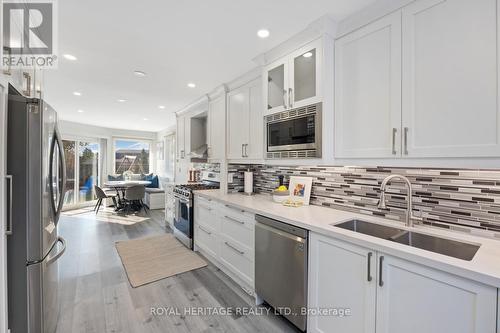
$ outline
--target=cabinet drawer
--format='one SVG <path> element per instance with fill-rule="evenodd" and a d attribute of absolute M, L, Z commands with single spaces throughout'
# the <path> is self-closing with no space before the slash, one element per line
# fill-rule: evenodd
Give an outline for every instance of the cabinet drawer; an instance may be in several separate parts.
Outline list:
<path fill-rule="evenodd" d="M 195 195 L 194 205 L 199 204 L 207 206 L 207 207 L 213 204 L 213 200 L 209 198 L 204 197 L 199 195 L 197 195 L 196 197 Z"/>
<path fill-rule="evenodd" d="M 203 204 L 199 203 L 196 207 L 195 205 L 196 213 L 194 219 L 196 224 L 207 226 L 212 229 L 217 230 L 219 225 L 219 221 L 214 209 L 210 207 L 208 207 Z"/>
<path fill-rule="evenodd" d="M 246 223 L 253 231 L 253 226 L 255 222 L 255 216 L 254 214 L 249 212 L 232 206 L 227 204 L 222 204 L 220 209 L 222 217 L 223 216 L 228 216 L 238 220 Z"/>
<path fill-rule="evenodd" d="M 219 248 L 218 250 L 219 245 L 218 238 L 215 230 L 205 225 L 201 225 L 197 224 L 194 231 L 194 239 L 196 246 L 204 250 L 214 257 L 217 257 L 219 253 Z"/>
<path fill-rule="evenodd" d="M 239 242 L 248 247 L 252 249 L 254 248 L 254 223 L 247 220 L 247 219 L 239 217 L 237 218 L 231 216 L 229 214 L 221 216 L 221 233 L 226 236 Z"/>
<path fill-rule="evenodd" d="M 253 251 L 239 243 L 236 242 L 226 237 L 221 236 L 221 253 L 220 258 L 223 263 L 237 275 L 247 283 L 253 287 L 254 276 L 254 272 Z"/>

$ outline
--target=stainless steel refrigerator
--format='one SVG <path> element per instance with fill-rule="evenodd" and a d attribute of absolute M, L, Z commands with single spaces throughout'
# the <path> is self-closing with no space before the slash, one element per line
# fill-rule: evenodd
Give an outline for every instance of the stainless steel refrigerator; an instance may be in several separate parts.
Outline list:
<path fill-rule="evenodd" d="M 7 194 L 8 219 L 7 223 L 8 309 L 8 323 L 11 333 L 52 333 L 56 330 L 59 313 L 59 304 L 58 289 L 59 275 L 58 260 L 67 248 L 63 238 L 58 235 L 58 222 L 64 198 L 65 178 L 64 152 L 61 138 L 57 128 L 57 113 L 43 100 L 23 97 L 10 85 L 7 112 Z"/>

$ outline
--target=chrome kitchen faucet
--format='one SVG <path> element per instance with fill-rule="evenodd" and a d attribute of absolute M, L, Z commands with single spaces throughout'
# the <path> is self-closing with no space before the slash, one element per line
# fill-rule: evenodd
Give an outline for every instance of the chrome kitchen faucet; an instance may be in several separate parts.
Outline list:
<path fill-rule="evenodd" d="M 407 197 L 408 203 L 406 217 L 405 225 L 409 227 L 413 227 L 414 220 L 422 221 L 422 218 L 413 215 L 413 196 L 412 185 L 410 181 L 407 177 L 400 175 L 390 175 L 383 180 L 381 186 L 381 193 L 378 208 L 383 209 L 387 209 L 385 196 L 386 192 L 386 188 L 388 184 L 388 182 L 394 179 L 399 179 L 403 181 L 407 186 L 408 192 Z"/>

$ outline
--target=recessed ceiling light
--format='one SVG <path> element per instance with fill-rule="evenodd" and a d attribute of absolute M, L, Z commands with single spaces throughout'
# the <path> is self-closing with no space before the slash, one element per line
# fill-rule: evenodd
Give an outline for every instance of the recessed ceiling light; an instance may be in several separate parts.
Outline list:
<path fill-rule="evenodd" d="M 143 118 L 144 121 L 148 121 L 150 119 L 146 118 Z"/>
<path fill-rule="evenodd" d="M 193 83 L 189 83 L 186 85 L 190 88 L 195 88 L 196 86 L 197 85 Z"/>
<path fill-rule="evenodd" d="M 269 37 L 270 33 L 269 30 L 265 29 L 260 29 L 262 30 L 258 30 L 257 35 L 261 38 L 265 38 Z"/>
<path fill-rule="evenodd" d="M 134 75 L 138 76 L 139 77 L 145 77 L 147 74 L 146 73 L 142 71 L 136 70 L 135 72 L 134 70 Z"/>
<path fill-rule="evenodd" d="M 308 58 L 312 57 L 313 53 L 312 55 L 312 52 L 307 52 L 303 54 L 303 57 Z"/>
<path fill-rule="evenodd" d="M 163 105 L 159 105 L 158 108 L 161 109 L 165 109 L 165 106 Z"/>
<path fill-rule="evenodd" d="M 122 103 L 128 101 L 125 99 L 117 99 L 117 103 L 118 102 Z"/>
<path fill-rule="evenodd" d="M 72 61 L 76 61 L 77 59 L 74 55 L 68 54 L 63 54 L 63 57 L 68 60 Z"/>
<path fill-rule="evenodd" d="M 77 96 L 81 96 L 82 95 L 81 92 L 76 91 L 72 93 L 74 94 L 73 95 Z"/>
<path fill-rule="evenodd" d="M 85 111 L 80 109 L 76 111 L 79 113 L 83 113 Z"/>

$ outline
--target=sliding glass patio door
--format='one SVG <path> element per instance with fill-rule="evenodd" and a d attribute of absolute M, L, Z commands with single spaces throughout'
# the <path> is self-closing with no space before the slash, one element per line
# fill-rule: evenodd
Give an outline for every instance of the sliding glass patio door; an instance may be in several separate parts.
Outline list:
<path fill-rule="evenodd" d="M 67 176 L 66 188 L 66 192 L 64 204 L 64 209 L 75 208 L 91 204 L 95 199 L 94 185 L 99 185 L 99 180 L 100 146 L 98 140 L 93 140 L 85 139 L 83 140 L 63 140 L 63 144 L 65 155 L 66 172 Z"/>

